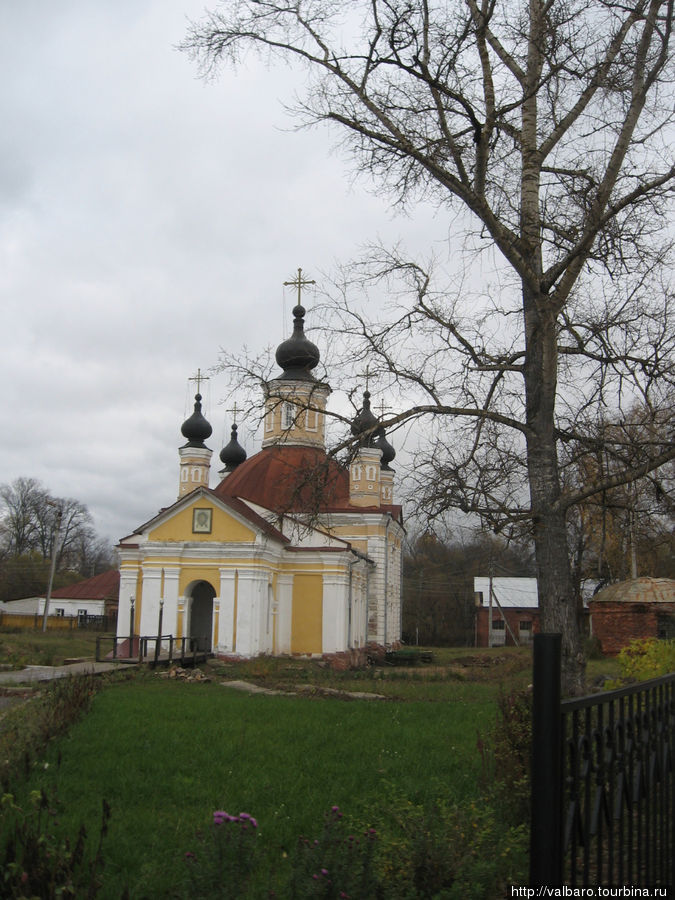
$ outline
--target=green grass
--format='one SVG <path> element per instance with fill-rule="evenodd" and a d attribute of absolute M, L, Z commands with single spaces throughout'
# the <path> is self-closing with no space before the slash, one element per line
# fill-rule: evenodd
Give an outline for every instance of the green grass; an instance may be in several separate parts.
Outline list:
<path fill-rule="evenodd" d="M 49 631 L 45 632 L 9 630 L 0 631 L 0 662 L 19 669 L 29 665 L 62 665 L 66 658 L 93 657 L 95 653 L 97 633 L 78 629 Z"/>
<path fill-rule="evenodd" d="M 414 850 L 415 823 L 405 839 L 406 822 L 416 823 L 431 800 L 445 811 L 430 832 L 437 835 L 439 853 L 463 838 L 462 816 L 472 818 L 471 803 L 480 798 L 481 758 L 477 748 L 477 733 L 486 738 L 496 718 L 496 700 L 500 692 L 526 687 L 532 680 L 530 648 L 461 649 L 434 650 L 433 665 L 410 668 L 380 667 L 338 672 L 315 660 L 261 658 L 233 664 L 215 660 L 206 668 L 212 683 L 185 683 L 146 672 L 116 674 L 107 688 L 94 696 L 91 711 L 63 737 L 53 741 L 20 790 L 21 797 L 34 788 L 55 789 L 64 809 L 58 817 L 65 832 L 73 836 L 83 821 L 94 841 L 104 797 L 113 809 L 105 850 L 106 868 L 102 898 L 118 898 L 128 884 L 131 898 L 174 897 L 185 871 L 184 852 L 197 849 L 196 832 L 208 828 L 214 809 L 250 813 L 258 818 L 266 868 L 288 878 L 291 854 L 300 835 L 319 836 L 325 811 L 339 805 L 355 833 L 376 823 L 385 862 L 395 869 L 402 853 Z M 493 826 L 481 825 L 484 851 L 497 869 L 512 840 L 489 802 L 480 801 L 481 814 L 495 817 Z M 295 696 L 250 696 L 223 686 L 225 680 L 245 680 L 288 691 L 311 688 Z M 322 695 L 324 688 L 385 694 L 387 701 L 351 701 Z M 589 680 L 612 673 L 616 661 L 600 659 L 589 663 Z M 406 867 L 415 865 L 408 854 Z"/>
<path fill-rule="evenodd" d="M 440 795 L 452 801 L 477 796 L 481 761 L 476 749 L 476 729 L 489 727 L 494 715 L 492 702 L 459 700 L 450 704 L 368 702 L 244 695 L 216 684 L 190 684 L 144 678 L 111 687 L 95 696 L 91 712 L 53 747 L 44 764 L 38 765 L 28 787 L 56 788 L 64 807 L 61 821 L 73 834 L 81 821 L 95 834 L 103 797 L 112 805 L 112 818 L 106 844 L 105 897 L 119 897 L 128 879 L 132 898 L 166 896 L 183 871 L 183 854 L 193 848 L 195 831 L 208 825 L 213 810 L 246 811 L 257 817 L 273 866 L 283 867 L 283 853 L 291 850 L 300 834 L 315 835 L 320 831 L 324 813 L 336 804 L 364 828 L 386 802 L 392 789 L 418 804 Z"/>

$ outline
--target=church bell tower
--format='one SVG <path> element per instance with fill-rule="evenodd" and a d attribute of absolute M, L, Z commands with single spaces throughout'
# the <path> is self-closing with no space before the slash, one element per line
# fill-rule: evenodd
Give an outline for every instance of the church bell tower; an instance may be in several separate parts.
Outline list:
<path fill-rule="evenodd" d="M 179 448 L 180 468 L 179 490 L 178 499 L 198 488 L 209 486 L 210 464 L 212 450 L 208 448 L 204 442 L 212 433 L 212 426 L 202 414 L 202 396 L 199 392 L 199 382 L 198 391 L 195 396 L 194 410 L 192 415 L 182 424 L 181 431 L 187 442 Z"/>
<path fill-rule="evenodd" d="M 266 384 L 263 448 L 275 445 L 307 446 L 325 449 L 325 412 L 327 399 L 331 391 L 329 385 L 321 382 L 311 373 L 320 361 L 319 349 L 304 334 L 305 309 L 300 302 L 302 288 L 315 282 L 303 278 L 300 267 L 296 279 L 283 284 L 298 287 L 298 301 L 293 310 L 294 324 L 292 336 L 277 346 L 276 360 L 283 372 Z"/>

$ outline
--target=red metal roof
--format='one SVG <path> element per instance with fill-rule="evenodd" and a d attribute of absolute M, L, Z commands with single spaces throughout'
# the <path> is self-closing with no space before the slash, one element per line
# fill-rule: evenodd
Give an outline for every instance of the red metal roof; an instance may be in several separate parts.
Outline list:
<path fill-rule="evenodd" d="M 53 591 L 52 598 L 59 599 L 94 600 L 119 599 L 120 576 L 119 570 L 110 570 L 85 580 Z"/>
<path fill-rule="evenodd" d="M 222 499 L 239 497 L 271 510 L 281 515 L 294 512 L 312 513 L 327 512 L 389 512 L 397 521 L 401 521 L 401 507 L 397 505 L 384 505 L 377 507 L 363 507 L 350 504 L 348 471 L 322 449 L 308 446 L 280 445 L 265 448 L 240 465 L 212 491 Z"/>
<path fill-rule="evenodd" d="M 291 512 L 323 511 L 329 508 L 349 508 L 349 489 L 348 472 L 321 449 L 303 446 L 272 446 L 264 449 L 240 465 L 214 489 L 214 493 L 222 498 L 238 497 L 251 501 L 280 514 Z"/>

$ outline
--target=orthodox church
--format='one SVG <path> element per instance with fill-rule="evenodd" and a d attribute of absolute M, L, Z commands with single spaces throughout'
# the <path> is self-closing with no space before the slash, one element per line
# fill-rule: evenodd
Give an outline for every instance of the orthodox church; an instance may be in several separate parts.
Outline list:
<path fill-rule="evenodd" d="M 399 642 L 401 623 L 401 568 L 403 531 L 401 508 L 393 503 L 393 450 L 371 409 L 368 390 L 351 428 L 358 445 L 348 466 L 342 466 L 325 451 L 325 411 L 331 388 L 311 374 L 319 361 L 319 350 L 304 334 L 305 309 L 300 304 L 300 272 L 293 332 L 275 351 L 281 373 L 265 385 L 263 448 L 249 459 L 237 438 L 237 424 L 232 424 L 231 440 L 219 455 L 224 465 L 216 488 L 209 487 L 212 450 L 205 445 L 213 430 L 202 412 L 201 395 L 196 393 L 194 411 L 181 428 L 185 443 L 179 449 L 178 500 L 120 541 L 120 582 L 118 637 L 127 638 L 131 621 L 135 635 L 156 636 L 161 616 L 163 634 L 194 638 L 199 649 L 219 655 L 249 657 L 261 654 L 333 655 L 375 644 L 388 647 Z"/>

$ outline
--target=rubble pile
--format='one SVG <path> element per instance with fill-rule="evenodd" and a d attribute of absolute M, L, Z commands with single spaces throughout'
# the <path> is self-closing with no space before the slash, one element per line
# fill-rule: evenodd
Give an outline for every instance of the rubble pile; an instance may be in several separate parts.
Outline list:
<path fill-rule="evenodd" d="M 169 670 L 160 674 L 160 677 L 181 680 L 191 682 L 210 682 L 211 678 L 204 674 L 201 669 L 197 668 L 191 669 L 186 669 L 179 666 L 172 666 Z"/>

